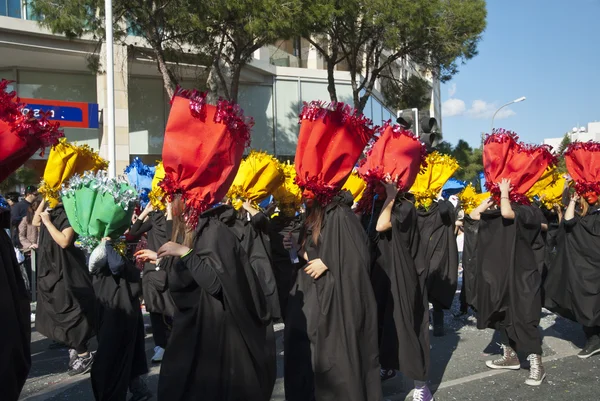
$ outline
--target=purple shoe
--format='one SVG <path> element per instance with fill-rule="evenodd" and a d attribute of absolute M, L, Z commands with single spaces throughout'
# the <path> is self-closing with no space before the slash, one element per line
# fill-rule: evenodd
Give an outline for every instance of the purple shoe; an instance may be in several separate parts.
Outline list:
<path fill-rule="evenodd" d="M 413 401 L 434 401 L 434 398 L 427 386 L 425 386 L 421 388 L 415 388 L 413 394 Z"/>

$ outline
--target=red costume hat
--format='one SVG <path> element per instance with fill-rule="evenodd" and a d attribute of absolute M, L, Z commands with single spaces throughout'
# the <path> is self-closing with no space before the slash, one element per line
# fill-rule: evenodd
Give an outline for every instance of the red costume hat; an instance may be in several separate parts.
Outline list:
<path fill-rule="evenodd" d="M 171 102 L 172 107 L 166 128 L 162 157 L 166 176 L 160 185 L 169 196 L 180 192 L 186 205 L 185 216 L 188 226 L 195 227 L 200 214 L 223 199 L 236 175 L 244 150 L 250 144 L 250 131 L 254 120 L 244 118 L 242 110 L 237 106 L 221 99 L 216 106 L 206 104 L 206 93 L 178 90 Z"/>
<path fill-rule="evenodd" d="M 359 205 L 360 210 L 371 206 L 375 192 L 383 196 L 385 192 L 380 182 L 386 179 L 391 179 L 396 185 L 400 192 L 406 192 L 411 188 L 421 168 L 425 166 L 426 148 L 416 135 L 398 125 L 391 125 L 387 122 L 380 130 L 381 134 L 372 146 L 366 153 L 366 157 L 361 162 L 358 172 L 368 183 L 368 187 Z"/>
<path fill-rule="evenodd" d="M 24 106 L 16 96 L 15 92 L 5 92 L 10 81 L 0 80 L 0 183 L 34 155 L 37 150 L 41 148 L 43 153 L 44 148 L 56 144 L 59 138 L 65 135 L 59 128 L 58 122 L 49 122 L 43 114 L 40 118 L 34 118 L 32 110 L 25 114 L 23 112 Z"/>
<path fill-rule="evenodd" d="M 304 191 L 304 198 L 315 198 L 324 205 L 328 203 L 341 189 L 356 163 L 369 139 L 373 136 L 374 130 L 370 127 L 371 121 L 343 103 L 334 103 L 327 106 L 320 102 L 312 102 L 305 105 L 300 115 L 300 130 L 295 158 L 296 182 Z"/>
<path fill-rule="evenodd" d="M 574 142 L 566 149 L 565 156 L 566 166 L 568 171 L 575 183 L 575 188 L 578 194 L 585 198 L 587 202 L 593 205 L 597 202 L 600 194 L 600 143 L 591 141 L 589 142 Z"/>
<path fill-rule="evenodd" d="M 512 188 L 510 195 L 510 200 L 517 203 L 526 204 L 530 203 L 526 195 L 529 190 L 538 180 L 547 168 L 557 163 L 549 145 L 529 145 L 518 141 L 518 137 L 515 133 L 498 128 L 493 134 L 486 136 L 483 153 L 483 163 L 487 189 L 490 191 L 495 200 L 499 203 L 500 191 L 498 184 L 503 179 L 510 179 Z"/>

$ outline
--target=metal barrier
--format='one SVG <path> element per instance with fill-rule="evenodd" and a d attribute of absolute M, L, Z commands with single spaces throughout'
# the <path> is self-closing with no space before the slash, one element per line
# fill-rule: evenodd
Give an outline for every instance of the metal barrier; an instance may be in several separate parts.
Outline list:
<path fill-rule="evenodd" d="M 31 272 L 32 270 L 31 277 L 31 292 L 32 302 L 36 302 L 37 300 L 37 272 L 36 253 L 37 253 L 35 249 L 31 249 Z"/>

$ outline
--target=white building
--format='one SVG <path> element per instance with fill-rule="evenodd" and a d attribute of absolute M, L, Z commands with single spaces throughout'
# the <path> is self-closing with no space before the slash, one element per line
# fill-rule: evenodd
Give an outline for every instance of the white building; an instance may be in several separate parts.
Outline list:
<path fill-rule="evenodd" d="M 568 134 L 572 142 L 582 142 L 593 141 L 600 142 L 600 122 L 591 122 L 585 127 L 574 127 Z M 546 138 L 543 143 L 552 146 L 555 151 L 559 148 L 564 136 L 556 138 Z"/>
<path fill-rule="evenodd" d="M 71 40 L 51 33 L 29 18 L 26 0 L 0 0 L 0 77 L 14 81 L 17 94 L 33 107 L 37 104 L 55 105 L 66 109 L 85 122 L 71 124 L 64 129 L 69 140 L 88 144 L 106 156 L 106 142 L 101 115 L 106 103 L 105 95 L 106 78 L 104 74 L 91 72 L 88 67 L 89 57 L 97 53 L 97 41 L 92 38 Z M 257 50 L 253 61 L 242 71 L 239 102 L 246 115 L 254 116 L 255 122 L 252 137 L 252 147 L 283 157 L 292 157 L 295 152 L 298 130 L 298 114 L 304 101 L 328 100 L 327 75 L 323 61 L 304 39 L 285 41 Z M 139 37 L 129 36 L 125 45 L 115 46 L 115 103 L 117 172 L 122 171 L 135 155 L 152 164 L 160 158 L 165 127 L 169 112 L 169 102 L 154 61 L 145 56 Z M 379 126 L 384 120 L 395 119 L 396 111 L 384 107 L 382 95 L 376 90 L 363 112 Z M 335 73 L 338 99 L 352 104 L 352 93 L 349 74 L 342 64 Z M 204 72 L 204 66 L 186 65 L 176 68 L 183 87 L 189 88 L 195 86 L 195 79 Z M 431 114 L 441 122 L 440 84 L 429 75 L 424 77 L 431 82 L 432 96 Z M 28 166 L 42 172 L 46 162 L 38 158 L 29 161 Z M 75 104 L 63 102 L 80 102 Z"/>

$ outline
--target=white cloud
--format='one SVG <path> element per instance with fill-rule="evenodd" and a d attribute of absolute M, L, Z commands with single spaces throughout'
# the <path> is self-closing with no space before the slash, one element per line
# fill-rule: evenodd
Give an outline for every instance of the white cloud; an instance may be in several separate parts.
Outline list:
<path fill-rule="evenodd" d="M 448 93 L 450 98 L 453 98 L 457 91 L 457 86 L 455 83 L 449 88 Z"/>
<path fill-rule="evenodd" d="M 442 116 L 447 117 L 458 116 L 464 114 L 466 110 L 466 104 L 462 99 L 451 98 L 442 103 Z"/>
<path fill-rule="evenodd" d="M 475 100 L 469 109 L 466 113 L 467 116 L 474 119 L 491 119 L 494 113 L 498 108 L 497 104 L 487 102 L 483 100 Z M 500 110 L 496 116 L 496 119 L 504 119 L 512 116 L 516 114 L 514 111 L 508 108 L 503 108 L 505 109 Z"/>

